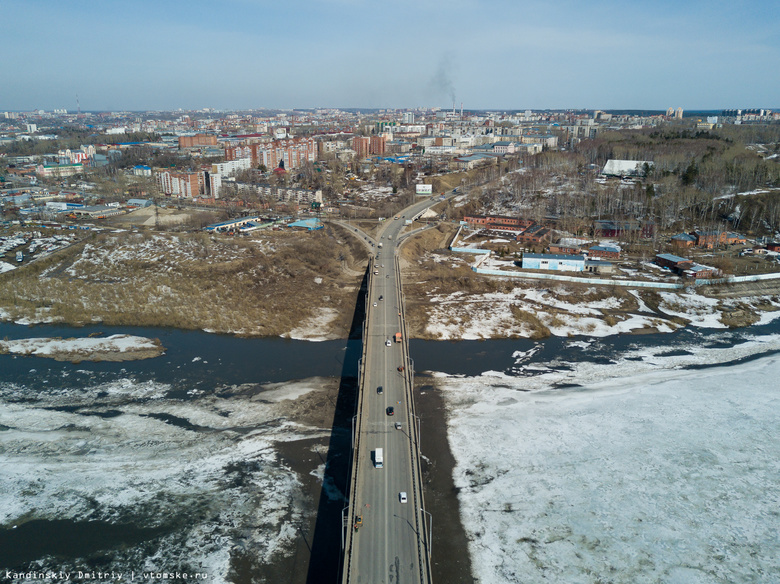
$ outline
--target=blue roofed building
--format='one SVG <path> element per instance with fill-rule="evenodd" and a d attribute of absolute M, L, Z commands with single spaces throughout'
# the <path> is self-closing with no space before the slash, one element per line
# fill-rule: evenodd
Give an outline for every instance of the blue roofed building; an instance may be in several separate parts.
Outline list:
<path fill-rule="evenodd" d="M 322 229 L 324 228 L 324 224 L 317 218 L 309 218 L 301 220 L 288 224 L 288 227 L 295 228 L 301 228 L 306 229 L 310 231 Z"/>
<path fill-rule="evenodd" d="M 585 271 L 585 257 L 581 255 L 547 254 L 540 254 L 524 253 L 522 260 L 522 269 L 546 270 L 563 271 Z"/>

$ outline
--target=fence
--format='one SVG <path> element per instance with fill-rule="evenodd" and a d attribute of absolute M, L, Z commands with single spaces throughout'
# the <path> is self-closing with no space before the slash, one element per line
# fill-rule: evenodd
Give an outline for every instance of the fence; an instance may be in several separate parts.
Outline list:
<path fill-rule="evenodd" d="M 776 279 L 780 279 L 780 273 L 769 273 L 767 274 L 760 274 L 749 276 L 739 276 L 716 279 L 699 279 L 695 280 L 695 285 L 706 285 L 725 284 L 747 282 L 770 280 Z"/>
<path fill-rule="evenodd" d="M 583 278 L 553 274 L 544 274 L 529 272 L 508 272 L 504 271 L 479 268 L 471 268 L 475 272 L 481 274 L 507 277 L 571 282 L 588 284 L 630 287 L 655 288 L 666 289 L 682 289 L 686 286 L 681 283 L 673 283 L 627 280 L 610 280 L 591 278 Z"/>

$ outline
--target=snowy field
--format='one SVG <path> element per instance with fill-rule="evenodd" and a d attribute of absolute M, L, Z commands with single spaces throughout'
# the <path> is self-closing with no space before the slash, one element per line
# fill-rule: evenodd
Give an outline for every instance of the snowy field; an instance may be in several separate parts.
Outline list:
<path fill-rule="evenodd" d="M 780 390 L 775 380 L 780 376 L 780 336 L 751 337 L 733 348 L 693 346 L 669 354 L 667 347 L 632 346 L 612 364 L 568 363 L 574 370 L 562 371 L 558 362 L 533 363 L 535 350 L 515 353 L 517 369 L 535 368 L 533 377 L 516 377 L 494 372 L 466 379 L 438 374 L 449 414 L 449 440 L 456 459 L 455 484 L 459 488 L 462 518 L 469 537 L 474 576 L 483 584 L 557 582 L 566 583 L 669 583 L 678 584 L 777 583 L 780 572 L 780 436 Z M 572 341 L 571 346 L 586 351 L 595 340 Z M 580 386 L 551 390 L 551 386 L 569 382 Z M 714 363 L 724 365 L 699 369 L 679 368 Z M 768 353 L 772 354 L 736 363 L 732 360 Z M 490 440 L 474 440 L 490 429 Z"/>
<path fill-rule="evenodd" d="M 164 384 L 123 378 L 103 383 L 88 371 L 78 371 L 83 378 L 81 389 L 20 387 L 0 382 L 0 526 L 8 528 L 31 519 L 46 520 L 101 521 L 163 530 L 165 534 L 144 544 L 110 548 L 90 564 L 92 568 L 120 571 L 177 570 L 208 573 L 210 582 L 230 582 L 231 559 L 244 556 L 251 562 L 266 563 L 287 552 L 302 519 L 304 494 L 298 476 L 278 459 L 275 443 L 322 436 L 324 431 L 290 421 L 289 408 L 323 386 L 319 378 L 262 387 L 234 387 L 210 392 L 192 391 L 186 400 Z M 41 571 L 83 567 L 84 562 L 67 562 L 46 556 L 27 568 Z"/>
<path fill-rule="evenodd" d="M 163 351 L 158 341 L 147 338 L 124 334 L 119 334 L 100 338 L 87 337 L 81 338 L 30 338 L 14 340 L 0 340 L 0 353 L 5 353 L 23 356 L 33 355 L 43 357 L 63 358 L 67 360 L 102 360 L 113 354 L 120 361 L 123 354 L 136 354 L 140 352 L 148 352 L 148 357 L 160 355 Z"/>
<path fill-rule="evenodd" d="M 652 328 L 660 332 L 673 332 L 683 325 L 668 319 L 674 316 L 683 317 L 692 327 L 715 328 L 727 328 L 721 321 L 723 313 L 739 308 L 761 311 L 757 306 L 771 306 L 776 310 L 763 313 L 761 322 L 768 322 L 780 316 L 780 303 L 776 297 L 762 296 L 734 299 L 713 299 L 694 294 L 660 293 L 659 313 L 651 310 L 634 290 L 629 292 L 636 300 L 636 309 L 628 306 L 629 299 L 616 297 L 598 300 L 587 300 L 588 295 L 596 296 L 597 288 L 590 288 L 583 299 L 569 302 L 564 289 L 553 294 L 549 289 L 529 288 L 518 286 L 511 291 L 477 294 L 455 293 L 430 295 L 429 319 L 425 331 L 429 336 L 442 340 L 474 340 L 490 338 L 532 337 L 537 328 L 532 321 L 517 319 L 513 311 L 518 309 L 534 316 L 554 336 L 588 335 L 595 338 Z"/>

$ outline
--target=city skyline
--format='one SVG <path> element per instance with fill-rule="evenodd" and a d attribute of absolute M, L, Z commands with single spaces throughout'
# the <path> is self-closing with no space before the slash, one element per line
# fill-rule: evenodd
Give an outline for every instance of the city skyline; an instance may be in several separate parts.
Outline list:
<path fill-rule="evenodd" d="M 780 39 L 776 33 L 780 19 L 768 1 L 753 3 L 749 12 L 734 3 L 697 1 L 683 5 L 666 1 L 626 5 L 610 0 L 587 4 L 559 0 L 551 3 L 465 0 L 380 3 L 357 0 L 297 0 L 283 5 L 262 0 L 232 0 L 218 5 L 201 1 L 168 5 L 141 0 L 97 5 L 82 1 L 58 4 L 11 1 L 5 3 L 7 59 L 12 65 L 6 73 L 0 101 L 0 110 L 76 109 L 76 94 L 84 111 L 129 110 L 300 108 L 371 108 L 464 107 L 468 109 L 590 109 L 709 110 L 779 106 Z"/>

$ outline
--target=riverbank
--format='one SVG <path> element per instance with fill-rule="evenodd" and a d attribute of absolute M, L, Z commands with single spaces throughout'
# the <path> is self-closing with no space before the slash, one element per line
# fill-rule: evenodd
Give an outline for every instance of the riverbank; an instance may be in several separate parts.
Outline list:
<path fill-rule="evenodd" d="M 0 275 L 0 320 L 23 324 L 56 323 L 79 326 L 97 323 L 121 326 L 156 326 L 249 336 L 277 336 L 323 340 L 347 338 L 355 300 L 369 257 L 362 245 L 338 226 L 328 225 L 324 230 L 310 233 L 293 231 L 263 232 L 252 238 L 234 238 L 203 233 L 183 234 L 124 231 L 98 234 L 81 243 Z"/>
<path fill-rule="evenodd" d="M 402 247 L 401 258 L 410 335 L 414 338 L 433 340 L 458 340 L 516 338 L 543 339 L 551 336 L 568 337 L 573 336 L 602 337 L 620 334 L 670 333 L 683 327 L 737 328 L 764 323 L 780 316 L 780 291 L 764 282 L 706 287 L 676 292 L 551 281 L 522 280 L 475 274 L 465 259 L 446 250 L 454 229 L 439 228 L 411 240 Z"/>
<path fill-rule="evenodd" d="M 328 224 L 325 230 L 314 233 L 288 232 L 262 232 L 254 238 L 232 238 L 207 234 L 106 233 L 0 276 L 0 319 L 22 324 L 57 323 L 78 326 L 95 323 L 138 326 L 166 326 L 251 337 L 279 337 L 316 341 L 344 338 L 349 334 L 355 302 L 368 259 L 363 244 L 339 226 Z M 551 336 L 596 336 L 669 332 L 685 327 L 737 328 L 767 321 L 780 315 L 780 293 L 765 283 L 726 285 L 686 292 L 664 292 L 562 283 L 523 281 L 474 274 L 465 260 L 445 250 L 456 226 L 446 223 L 417 235 L 402 245 L 400 254 L 410 336 L 417 339 L 451 340 L 518 338 L 542 339 Z"/>

